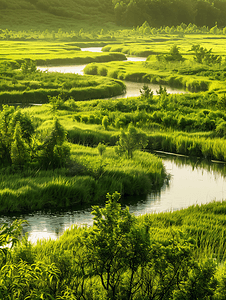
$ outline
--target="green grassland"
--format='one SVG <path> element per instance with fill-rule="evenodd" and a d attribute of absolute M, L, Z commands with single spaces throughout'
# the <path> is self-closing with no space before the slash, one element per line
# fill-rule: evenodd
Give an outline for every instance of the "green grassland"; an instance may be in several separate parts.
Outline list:
<path fill-rule="evenodd" d="M 1 213 L 31 212 L 39 210 L 75 208 L 82 204 L 92 204 L 104 202 L 106 193 L 118 190 L 124 197 L 130 195 L 141 195 L 146 194 L 152 189 L 162 185 L 166 174 L 161 160 L 153 155 L 148 153 L 136 154 L 133 160 L 117 157 L 113 149 L 109 147 L 104 155 L 100 156 L 96 148 L 79 145 L 71 145 L 71 161 L 66 168 L 59 169 L 52 171 L 45 171 L 38 168 L 31 168 L 18 172 L 3 168 L 1 171 L 0 199 L 1 205 Z"/>
<path fill-rule="evenodd" d="M 61 95 L 66 100 L 72 97 L 76 100 L 83 100 L 99 98 L 105 98 L 115 96 L 123 93 L 125 89 L 125 85 L 120 81 L 107 78 L 102 78 L 98 76 L 83 76 L 75 74 L 63 74 L 47 72 L 37 72 L 33 74 L 23 74 L 20 72 L 14 71 L 12 72 L 2 74 L 0 88 L 0 100 L 1 104 L 11 104 L 20 103 L 24 106 L 30 103 L 37 104 L 45 103 L 49 102 L 49 97 L 57 96 Z"/>
<path fill-rule="evenodd" d="M 217 83 L 219 86 L 219 88 L 224 89 L 225 87 L 223 81 L 220 86 L 219 83 L 220 82 L 212 80 L 205 76 L 192 75 L 185 75 L 181 72 L 180 74 L 180 69 L 184 70 L 189 68 L 193 69 L 193 63 L 188 63 L 186 68 L 185 64 L 168 64 L 166 68 L 164 63 L 162 67 L 159 63 L 135 62 L 128 62 L 119 63 L 121 62 L 104 63 L 100 65 L 93 63 L 85 67 L 84 72 L 85 74 L 94 75 L 100 75 L 103 70 L 106 71 L 103 73 L 112 78 L 130 81 L 149 83 L 167 84 L 172 87 L 183 88 L 186 90 L 195 91 L 203 91 L 208 90 L 212 88 L 217 88 Z"/>
<path fill-rule="evenodd" d="M 225 39 L 224 35 L 202 34 L 186 34 L 181 36 L 178 34 L 167 34 L 161 35 L 156 33 L 155 35 L 150 34 L 142 36 L 140 32 L 134 32 L 130 31 L 131 36 L 128 36 L 128 39 L 123 42 L 117 43 L 111 42 L 110 44 L 103 47 L 103 52 L 121 52 L 125 54 L 136 56 L 142 56 L 146 57 L 150 55 L 165 54 L 169 52 L 171 47 L 175 45 L 179 47 L 181 54 L 187 58 L 191 57 L 191 52 L 189 53 L 191 46 L 195 44 L 199 44 L 208 49 L 212 49 L 213 53 L 226 56 Z"/>
<path fill-rule="evenodd" d="M 1 41 L 0 44 L 1 49 L 0 60 L 5 61 L 12 62 L 10 61 L 22 62 L 26 59 L 30 59 L 36 62 L 37 65 L 42 65 L 46 66 L 50 65 L 75 64 L 83 64 L 93 62 L 101 62 L 115 60 L 124 60 L 126 59 L 125 55 L 115 53 L 108 55 L 101 53 L 96 53 L 84 51 L 80 51 L 81 49 L 74 43 L 54 43 L 42 41 L 43 42 L 37 42 L 28 41 L 30 42 L 16 41 Z"/>

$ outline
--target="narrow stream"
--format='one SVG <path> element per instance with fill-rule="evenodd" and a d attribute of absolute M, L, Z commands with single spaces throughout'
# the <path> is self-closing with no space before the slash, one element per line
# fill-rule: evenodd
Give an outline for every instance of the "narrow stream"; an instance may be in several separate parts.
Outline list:
<path fill-rule="evenodd" d="M 38 67 L 39 70 L 44 71 L 54 72 L 65 73 L 72 73 L 81 75 L 85 75 L 83 71 L 85 67 L 88 64 L 84 64 L 80 65 L 70 65 L 62 66 Z M 144 84 L 145 83 L 138 82 L 124 81 L 126 85 L 126 92 L 125 94 L 114 97 L 112 98 L 115 99 L 131 97 L 135 97 L 140 96 L 140 88 L 141 90 Z M 168 93 L 185 93 L 185 91 L 181 89 L 172 88 L 166 85 L 162 85 L 162 86 L 167 88 Z M 92 47 L 88 48 L 81 48 L 82 51 L 97 52 L 102 52 L 102 47 Z M 146 85 L 153 91 L 154 95 L 157 95 L 156 91 L 159 90 L 159 84 L 155 84 L 149 83 L 150 84 L 145 84 Z M 131 57 L 127 56 L 127 61 L 146 61 L 146 57 Z"/>
<path fill-rule="evenodd" d="M 206 162 L 197 160 L 192 160 L 188 158 L 169 155 L 161 156 L 166 169 L 171 176 L 169 183 L 164 185 L 160 190 L 154 191 L 147 196 L 131 197 L 122 201 L 122 207 L 129 206 L 130 212 L 138 216 L 146 213 L 174 211 L 180 209 L 193 205 L 200 204 L 205 204 L 214 201 L 221 201 L 226 199 L 226 164 Z M 68 228 L 74 224 L 80 225 L 92 225 L 92 221 L 91 208 L 77 207 L 74 210 L 61 212 L 38 212 L 27 215 L 20 215 L 9 217 L 1 216 L 0 222 L 10 222 L 16 218 L 25 219 L 29 222 L 29 225 L 24 226 L 24 230 L 23 234 L 27 233 L 30 241 L 35 242 L 39 239 L 46 238 L 57 239 Z"/>

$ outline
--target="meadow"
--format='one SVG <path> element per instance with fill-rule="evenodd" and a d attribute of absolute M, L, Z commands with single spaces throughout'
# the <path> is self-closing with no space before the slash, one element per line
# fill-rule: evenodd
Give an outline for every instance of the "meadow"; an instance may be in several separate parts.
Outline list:
<path fill-rule="evenodd" d="M 82 51 L 80 47 L 82 44 L 74 42 L 66 42 L 62 43 L 42 41 L 0 41 L 1 53 L 1 60 L 10 63 L 12 62 L 12 64 L 16 62 L 21 64 L 27 59 L 35 61 L 37 66 L 43 65 L 47 67 L 50 65 L 75 64 L 84 64 L 92 62 L 105 62 L 113 60 L 124 60 L 126 59 L 125 55 L 118 53 L 106 53 L 106 55 L 99 53 L 86 52 Z M 89 46 L 88 43 L 84 43 L 85 48 Z"/>

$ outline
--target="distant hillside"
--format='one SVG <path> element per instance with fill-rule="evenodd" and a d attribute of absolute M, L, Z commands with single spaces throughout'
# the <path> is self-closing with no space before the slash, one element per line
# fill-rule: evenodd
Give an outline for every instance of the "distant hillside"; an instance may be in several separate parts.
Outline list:
<path fill-rule="evenodd" d="M 175 26 L 183 23 L 188 25 L 190 23 L 200 26 L 214 27 L 216 24 L 220 27 L 226 27 L 226 0 L 0 0 L 0 28 L 17 29 L 41 29 L 39 30 L 63 28 L 64 29 L 74 30 L 79 26 L 93 28 L 97 26 L 105 28 L 106 24 L 115 24 L 125 26 L 141 26 L 146 20 L 151 27 L 170 26 Z"/>
<path fill-rule="evenodd" d="M 61 28 L 75 30 L 79 23 L 84 24 L 84 26 L 91 26 L 94 24 L 102 25 L 108 22 L 112 22 L 115 20 L 114 15 L 114 7 L 111 0 L 0 0 L 0 28 L 6 28 L 15 30 L 30 29 L 41 29 L 39 30 Z"/>
<path fill-rule="evenodd" d="M 147 21 L 151 27 L 170 26 L 175 26 L 184 23 L 188 25 L 190 23 L 194 24 L 200 27 L 203 26 L 213 27 L 217 24 L 220 28 L 226 26 L 226 0 L 112 0 L 114 4 L 114 10 L 116 19 L 119 25 L 135 26 L 140 25 Z"/>

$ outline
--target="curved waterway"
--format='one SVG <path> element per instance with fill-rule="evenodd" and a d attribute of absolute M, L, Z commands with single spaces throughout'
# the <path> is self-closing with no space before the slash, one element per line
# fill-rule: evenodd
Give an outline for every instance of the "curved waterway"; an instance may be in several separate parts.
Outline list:
<path fill-rule="evenodd" d="M 149 195 L 126 199 L 122 201 L 122 207 L 129 206 L 130 212 L 138 216 L 143 214 L 173 211 L 197 204 L 205 204 L 212 201 L 221 201 L 226 199 L 226 164 L 218 163 L 209 163 L 197 160 L 192 160 L 185 157 L 178 157 L 166 154 L 161 154 L 166 170 L 170 175 L 170 181 L 165 183 L 161 189 L 157 191 L 152 191 Z M 26 215 L 4 216 L 0 217 L 0 222 L 12 222 L 15 218 L 24 219 L 28 221 L 28 225 L 24 225 L 23 234 L 28 233 L 29 240 L 35 243 L 39 239 L 55 239 L 62 235 L 65 230 L 75 224 L 80 226 L 85 225 L 91 226 L 93 223 L 90 207 L 77 207 L 73 210 L 57 212 L 38 212 Z M 39 67 L 40 70 L 47 70 L 53 72 L 72 73 L 83 74 L 83 70 L 86 65 L 72 65 L 74 66 L 44 67 Z M 126 82 L 127 88 L 127 93 L 118 97 L 126 97 L 139 96 L 143 83 Z M 98 48 L 95 47 L 91 48 L 83 48 L 82 51 L 101 52 L 101 47 Z M 135 61 L 145 61 L 147 58 L 128 57 L 128 60 Z M 167 88 L 168 93 L 182 93 L 185 91 Z M 159 85 L 148 84 L 154 93 L 159 89 Z"/>
<path fill-rule="evenodd" d="M 75 65 L 57 66 L 41 67 L 37 67 L 39 70 L 44 71 L 52 72 L 67 73 L 72 73 L 81 75 L 85 75 L 83 71 L 87 64 L 84 64 L 80 65 Z M 126 93 L 123 94 L 112 98 L 115 99 L 131 97 L 135 97 L 140 96 L 140 91 L 144 85 L 145 84 L 140 82 L 123 81 L 126 85 Z M 161 85 L 166 88 L 168 93 L 186 93 L 184 90 L 180 89 L 172 88 L 166 85 Z M 155 95 L 157 94 L 157 90 L 159 90 L 159 84 L 148 83 L 148 84 L 145 83 L 153 92 L 154 96 Z M 92 47 L 88 48 L 81 48 L 82 51 L 95 52 L 102 52 L 102 47 Z M 127 56 L 127 61 L 146 61 L 146 57 L 131 57 Z"/>
<path fill-rule="evenodd" d="M 197 160 L 192 160 L 185 157 L 178 157 L 171 155 L 165 154 L 161 156 L 167 172 L 171 176 L 169 182 L 165 183 L 161 189 L 157 191 L 153 191 L 149 195 L 126 199 L 122 201 L 122 207 L 129 206 L 130 212 L 135 214 L 136 216 L 148 213 L 154 213 L 172 211 L 178 210 L 192 205 L 208 203 L 212 201 L 221 201 L 226 199 L 226 164 L 206 162 Z M 0 222 L 10 222 L 15 219 L 25 219 L 30 223 L 24 226 L 23 231 L 24 235 L 27 232 L 30 241 L 35 242 L 39 239 L 46 238 L 57 239 L 68 228 L 74 224 L 81 226 L 86 225 L 90 226 L 93 222 L 90 207 L 77 207 L 74 210 L 61 212 L 38 212 L 26 215 L 9 216 L 1 216 Z"/>

